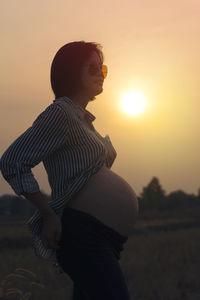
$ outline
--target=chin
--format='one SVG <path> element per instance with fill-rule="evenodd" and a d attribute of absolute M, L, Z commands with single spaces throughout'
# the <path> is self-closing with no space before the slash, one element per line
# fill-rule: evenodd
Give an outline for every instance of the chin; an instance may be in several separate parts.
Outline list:
<path fill-rule="evenodd" d="M 91 102 L 97 99 L 96 98 L 94 95 L 92 98 L 90 98 L 89 102 Z"/>
<path fill-rule="evenodd" d="M 95 89 L 92 91 L 91 92 L 90 100 L 91 99 L 90 101 L 97 99 L 94 97 L 102 93 L 103 91 L 103 87 L 101 87 L 103 86 L 99 87 Z"/>
<path fill-rule="evenodd" d="M 101 87 L 97 90 L 96 95 L 97 95 L 103 92 L 103 87 Z"/>
<path fill-rule="evenodd" d="M 103 92 L 103 88 L 102 88 L 100 89 L 99 90 L 95 92 L 95 95 L 94 93 L 92 97 L 91 95 L 90 101 L 92 101 L 96 99 L 96 97 L 94 97 L 102 93 Z"/>

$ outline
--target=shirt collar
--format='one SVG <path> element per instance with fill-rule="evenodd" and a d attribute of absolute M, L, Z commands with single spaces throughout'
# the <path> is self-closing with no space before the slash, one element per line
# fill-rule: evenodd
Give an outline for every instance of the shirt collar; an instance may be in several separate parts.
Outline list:
<path fill-rule="evenodd" d="M 65 96 L 63 97 L 62 97 L 65 101 L 70 102 L 74 108 L 75 108 L 78 115 L 82 120 L 86 120 L 87 122 L 92 123 L 96 118 L 91 112 L 87 110 L 82 107 L 76 102 L 69 98 Z"/>

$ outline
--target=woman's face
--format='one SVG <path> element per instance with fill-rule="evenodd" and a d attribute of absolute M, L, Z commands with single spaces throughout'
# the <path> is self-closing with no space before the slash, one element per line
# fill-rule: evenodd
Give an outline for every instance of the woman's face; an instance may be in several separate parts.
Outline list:
<path fill-rule="evenodd" d="M 88 94 L 89 97 L 93 97 L 99 94 L 103 91 L 103 87 L 104 77 L 102 71 L 102 62 L 99 56 L 95 50 L 91 55 L 90 57 L 84 65 L 82 71 L 81 78 L 82 88 L 84 92 L 84 93 Z"/>

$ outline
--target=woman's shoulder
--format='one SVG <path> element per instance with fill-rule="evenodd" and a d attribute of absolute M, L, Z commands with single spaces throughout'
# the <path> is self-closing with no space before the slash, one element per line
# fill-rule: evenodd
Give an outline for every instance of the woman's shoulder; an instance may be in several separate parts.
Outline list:
<path fill-rule="evenodd" d="M 40 118 L 44 118 L 48 117 L 50 118 L 52 117 L 53 119 L 55 115 L 55 118 L 58 114 L 61 117 L 65 117 L 69 119 L 73 118 L 74 114 L 74 111 L 71 106 L 63 101 L 61 100 L 63 99 L 60 98 L 56 99 L 42 110 L 37 117 L 37 119 Z"/>
<path fill-rule="evenodd" d="M 41 126 L 47 124 L 54 123 L 58 123 L 57 120 L 60 120 L 59 124 L 69 124 L 69 122 L 72 118 L 72 113 L 68 110 L 65 108 L 63 108 L 61 104 L 57 103 L 51 103 L 42 110 L 36 117 L 33 122 L 32 126 Z"/>
<path fill-rule="evenodd" d="M 73 119 L 77 115 L 76 113 L 76 109 L 75 111 L 74 105 L 72 105 L 71 101 L 67 101 L 67 98 L 65 99 L 62 97 L 59 98 L 55 98 L 57 99 L 53 100 L 53 103 L 48 107 L 54 108 L 58 108 L 64 112 L 69 119 Z"/>

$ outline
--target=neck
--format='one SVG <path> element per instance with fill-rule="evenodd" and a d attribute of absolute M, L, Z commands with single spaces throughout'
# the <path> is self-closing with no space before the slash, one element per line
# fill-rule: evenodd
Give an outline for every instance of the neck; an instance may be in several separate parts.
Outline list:
<path fill-rule="evenodd" d="M 91 97 L 90 96 L 83 93 L 79 94 L 78 94 L 71 97 L 71 99 L 77 103 L 84 109 L 86 109 L 86 107 L 88 103 L 89 102 Z"/>

